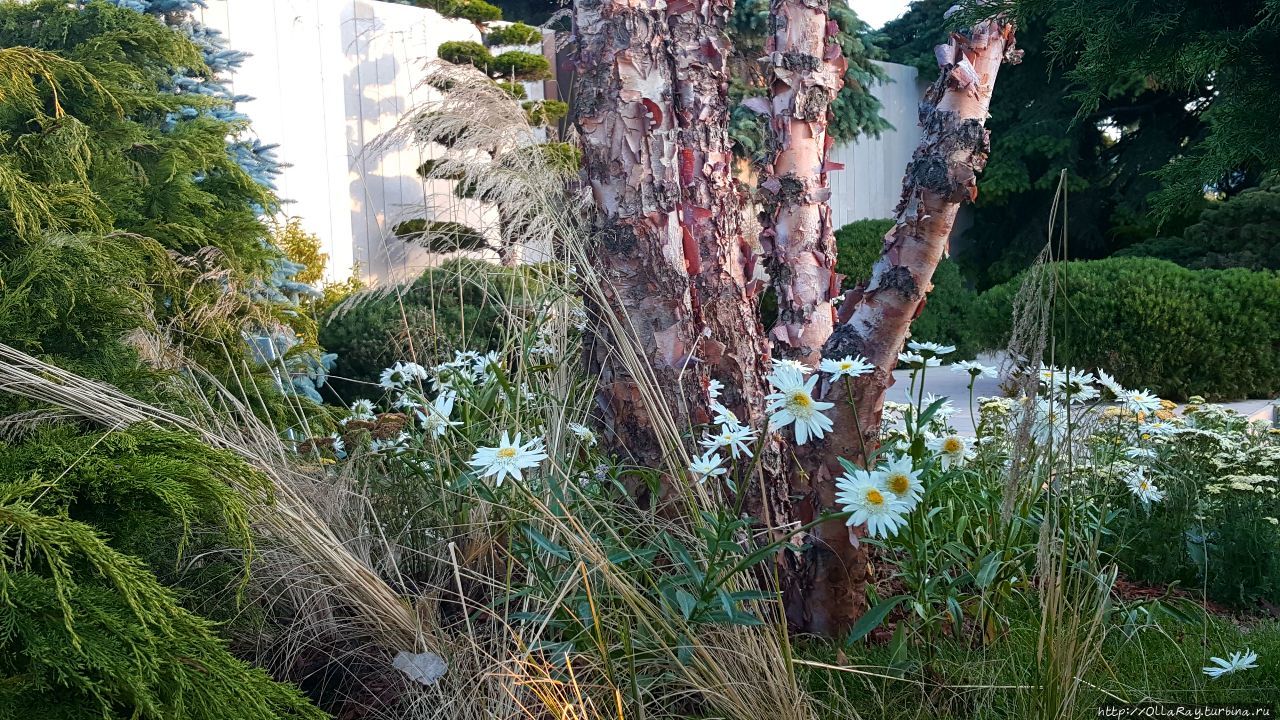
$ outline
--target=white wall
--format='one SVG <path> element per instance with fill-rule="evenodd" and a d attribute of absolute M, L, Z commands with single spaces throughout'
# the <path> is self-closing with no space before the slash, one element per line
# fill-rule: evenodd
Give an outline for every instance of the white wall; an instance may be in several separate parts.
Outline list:
<path fill-rule="evenodd" d="M 357 263 L 363 276 L 373 281 L 401 276 L 428 263 L 419 250 L 389 238 L 389 231 L 399 220 L 423 215 L 423 207 L 458 212 L 447 187 L 427 187 L 415 171 L 428 156 L 423 149 L 406 146 L 375 156 L 363 151 L 367 144 L 394 127 L 408 108 L 427 100 L 427 90 L 420 87 L 425 61 L 435 58 L 437 45 L 448 40 L 481 40 L 479 30 L 469 21 L 444 18 L 432 10 L 369 0 L 207 0 L 208 8 L 198 11 L 200 21 L 223 32 L 230 47 L 251 54 L 229 83 L 236 93 L 254 97 L 239 108 L 252 118 L 254 130 L 264 142 L 280 144 L 279 157 L 288 165 L 278 183 L 280 197 L 290 201 L 283 213 L 301 217 L 305 229 L 318 235 L 330 260 L 326 279 L 344 280 Z"/>
<path fill-rule="evenodd" d="M 863 137 L 832 149 L 832 160 L 844 164 L 845 169 L 829 173 L 833 225 L 836 229 L 855 220 L 890 218 L 899 199 L 905 170 L 921 137 L 918 121 L 918 109 L 929 81 L 919 79 L 916 68 L 892 63 L 877 63 L 891 79 L 892 83 L 875 86 L 871 91 L 882 103 L 881 115 L 895 128 L 882 134 L 879 138 Z"/>
<path fill-rule="evenodd" d="M 393 128 L 409 108 L 429 100 L 429 90 L 419 87 L 426 61 L 435 58 L 437 45 L 448 40 L 481 40 L 479 30 L 469 21 L 448 19 L 427 9 L 370 0 L 207 0 L 208 8 L 198 11 L 200 21 L 222 31 L 231 47 L 251 54 L 229 83 L 236 93 L 254 97 L 239 108 L 253 119 L 254 129 L 264 142 L 280 144 L 279 157 L 288 165 L 278 183 L 286 214 L 301 217 L 304 229 L 317 234 L 330 258 L 326 279 L 343 281 L 357 264 L 366 280 L 404 279 L 441 258 L 394 239 L 389 232 L 399 221 L 416 217 L 463 222 L 478 228 L 494 225 L 477 203 L 453 199 L 451 182 L 423 182 L 415 170 L 433 154 L 428 149 L 407 145 L 376 155 L 364 150 L 374 139 Z M 912 67 L 881 63 L 893 82 L 873 88 L 883 105 L 882 115 L 896 128 L 877 138 L 864 138 L 833 150 L 833 159 L 846 167 L 831 173 L 833 223 L 837 228 L 856 219 L 891 217 L 897 202 L 904 170 L 918 141 L 917 110 L 925 85 Z M 543 98 L 543 84 L 526 84 L 530 99 Z"/>

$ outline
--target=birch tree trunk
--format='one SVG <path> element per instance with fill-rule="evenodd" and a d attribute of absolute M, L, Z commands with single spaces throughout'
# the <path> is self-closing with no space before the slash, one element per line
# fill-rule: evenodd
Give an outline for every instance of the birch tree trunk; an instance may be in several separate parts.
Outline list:
<path fill-rule="evenodd" d="M 919 111 L 923 137 L 905 171 L 902 195 L 895 212 L 896 226 L 886 234 L 882 253 L 868 281 L 846 294 L 837 326 L 823 349 L 823 357 L 863 356 L 875 365 L 875 371 L 854 381 L 854 407 L 849 405 L 844 381 L 821 386 L 826 400 L 836 404 L 831 413 L 834 425 L 819 462 L 808 465 L 812 490 L 807 506 L 797 509 L 801 521 L 834 509 L 835 480 L 843 471 L 837 459 L 843 457 L 864 466 L 863 447 L 876 448 L 885 395 L 911 324 L 924 308 L 934 272 L 945 251 L 960 204 L 977 198 L 976 176 L 984 168 L 989 149 L 989 134 L 984 126 L 996 77 L 1002 62 L 1016 63 L 1022 54 L 1014 48 L 1014 25 L 1002 18 L 983 21 L 935 49 L 941 71 L 938 80 L 928 89 Z M 788 615 L 793 624 L 804 630 L 830 635 L 842 635 L 863 610 L 863 586 L 868 575 L 865 549 L 853 546 L 848 528 L 838 520 L 817 527 L 801 585 L 788 595 Z M 859 439 L 855 428 L 861 426 L 864 437 Z"/>
<path fill-rule="evenodd" d="M 676 86 L 674 92 L 681 194 L 678 209 L 685 246 L 697 250 L 688 254 L 687 261 L 693 282 L 692 303 L 700 338 L 696 355 L 711 376 L 725 385 L 721 401 L 745 423 L 762 416 L 766 386 L 768 348 L 759 318 L 759 294 L 763 283 L 754 279 L 757 256 L 743 236 L 740 191 L 733 175 L 733 153 L 729 137 L 728 66 L 731 50 L 724 29 L 733 11 L 734 0 L 668 0 L 667 13 Z"/>
<path fill-rule="evenodd" d="M 778 318 L 770 333 L 775 356 L 798 360 L 815 369 L 820 361 L 822 347 L 832 332 L 834 320 L 831 300 L 839 291 L 840 279 L 835 272 L 836 251 L 828 201 L 831 194 L 827 183 L 828 157 L 833 142 L 827 132 L 830 105 L 842 87 L 847 65 L 835 40 L 836 24 L 828 18 L 829 0 L 771 0 L 771 35 L 766 44 L 771 97 L 768 109 L 772 160 L 762 171 L 759 186 L 762 195 L 761 234 L 778 303 Z"/>
<path fill-rule="evenodd" d="M 745 424 L 761 416 L 767 348 L 757 316 L 758 283 L 752 283 L 754 258 L 742 238 L 739 196 L 732 175 L 732 156 L 727 131 L 727 41 L 722 32 L 733 0 L 628 2 L 624 0 L 581 0 L 573 5 L 578 46 L 575 123 L 582 139 L 584 174 L 596 201 L 595 238 L 590 260 L 604 283 L 606 308 L 597 308 L 596 318 L 619 317 L 622 328 L 598 321 L 586 343 L 588 367 L 599 376 L 598 408 L 607 447 L 647 468 L 684 467 L 689 449 L 680 447 L 679 434 L 710 419 L 707 382 L 713 376 L 726 386 L 722 400 Z M 674 427 L 659 427 L 655 405 L 669 409 Z M 622 361 L 633 346 L 642 363 Z"/>

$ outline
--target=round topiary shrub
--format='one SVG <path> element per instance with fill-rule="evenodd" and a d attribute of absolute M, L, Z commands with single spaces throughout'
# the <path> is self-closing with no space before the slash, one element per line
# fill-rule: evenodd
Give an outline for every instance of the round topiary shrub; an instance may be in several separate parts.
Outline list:
<path fill-rule="evenodd" d="M 1181 400 L 1197 394 L 1213 400 L 1276 395 L 1280 390 L 1280 285 L 1280 275 L 1273 271 L 1223 270 L 1190 270 L 1167 261 L 1144 258 L 1110 258 L 1102 260 L 1064 263 L 1054 267 L 1059 276 L 1053 331 L 1056 364 L 1090 368 L 1104 368 L 1129 387 L 1149 387 L 1167 398 Z M 983 331 L 980 344 L 991 349 L 1004 346 L 1010 333 L 1013 300 L 1025 274 L 985 292 L 976 304 L 970 322 Z"/>
<path fill-rule="evenodd" d="M 321 321 L 320 340 L 325 348 L 339 355 L 339 363 L 326 387 L 346 404 L 357 397 L 379 397 L 378 378 L 382 370 L 397 361 L 413 360 L 427 366 L 452 359 L 455 349 L 466 348 L 484 351 L 498 347 L 505 339 L 509 313 L 520 310 L 522 294 L 534 281 L 534 267 L 508 268 L 480 260 L 457 259 L 431 269 L 398 292 L 374 290 L 349 300 Z"/>
<path fill-rule="evenodd" d="M 511 50 L 503 53 L 494 58 L 490 66 L 492 74 L 504 78 L 512 78 L 522 81 L 533 81 L 551 78 L 550 65 L 545 56 L 518 50 Z"/>
<path fill-rule="evenodd" d="M 501 9 L 483 0 L 418 0 L 418 5 L 432 9 L 447 17 L 465 19 L 475 23 L 485 23 L 500 20 L 502 16 Z"/>
<path fill-rule="evenodd" d="M 468 41 L 448 41 L 440 44 L 437 50 L 438 57 L 447 62 L 460 65 L 472 65 L 486 71 L 493 63 L 493 58 L 485 47 L 479 43 Z"/>
<path fill-rule="evenodd" d="M 492 29 L 484 38 L 489 46 L 504 46 L 540 44 L 542 40 L 542 33 L 539 29 L 521 22 L 518 22 Z"/>
<path fill-rule="evenodd" d="M 416 243 L 433 252 L 452 252 L 466 250 L 479 250 L 488 247 L 488 240 L 482 233 L 464 224 L 450 221 L 431 221 L 419 218 L 398 223 L 393 229 L 393 233 L 400 239 Z"/>

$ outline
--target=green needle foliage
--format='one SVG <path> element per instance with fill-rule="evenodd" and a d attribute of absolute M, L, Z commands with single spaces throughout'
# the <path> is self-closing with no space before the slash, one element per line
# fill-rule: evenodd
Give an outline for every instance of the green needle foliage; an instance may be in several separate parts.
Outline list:
<path fill-rule="evenodd" d="M 25 718 L 227 718 L 265 720 L 324 717 L 297 692 L 232 657 L 210 623 L 185 609 L 139 556 L 143 555 L 172 574 L 195 527 L 219 527 L 218 539 L 248 547 L 249 531 L 246 501 L 240 489 L 266 497 L 266 482 L 232 454 L 209 449 L 193 437 L 143 427 L 89 435 L 70 425 L 39 428 L 17 444 L 0 444 L 0 684 L 0 717 L 22 707 Z"/>
<path fill-rule="evenodd" d="M 1162 216 L 1174 215 L 1182 204 L 1202 197 L 1208 185 L 1228 194 L 1255 183 L 1261 174 L 1280 166 L 1280 139 L 1273 130 L 1280 119 L 1280 25 L 1274 0 L 1237 0 L 1225 3 L 1214 0 L 1136 0 L 1125 2 L 1106 0 L 1008 0 L 1003 4 L 1023 17 L 1044 18 L 1049 27 L 1048 46 L 1068 69 L 1067 75 L 1075 84 L 1082 117 L 1097 110 L 1126 78 L 1142 78 L 1143 84 L 1193 95 L 1194 111 L 1206 123 L 1207 131 L 1171 158 L 1157 173 L 1164 186 L 1153 200 Z"/>

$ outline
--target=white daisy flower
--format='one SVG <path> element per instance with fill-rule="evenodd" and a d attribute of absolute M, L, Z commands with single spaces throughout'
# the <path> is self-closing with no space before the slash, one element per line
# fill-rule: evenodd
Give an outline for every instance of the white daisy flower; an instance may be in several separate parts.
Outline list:
<path fill-rule="evenodd" d="M 947 434 L 929 440 L 926 444 L 929 449 L 939 456 L 941 467 L 944 472 L 954 466 L 962 466 L 968 461 L 973 459 L 976 455 L 973 449 L 973 440 L 956 434 Z"/>
<path fill-rule="evenodd" d="M 373 440 L 370 444 L 370 452 L 382 454 L 397 455 L 407 450 L 410 438 L 407 433 L 401 432 L 397 437 L 384 440 Z"/>
<path fill-rule="evenodd" d="M 1046 444 L 1052 441 L 1055 445 L 1061 443 L 1065 438 L 1068 429 L 1066 409 L 1059 402 L 1038 397 L 1034 401 L 1034 412 L 1031 432 L 1038 443 Z"/>
<path fill-rule="evenodd" d="M 907 347 L 912 351 L 926 358 L 936 357 L 948 354 L 955 351 L 955 346 L 946 345 L 930 342 L 920 342 L 912 341 L 907 343 Z"/>
<path fill-rule="evenodd" d="M 1125 409 L 1135 414 L 1151 414 L 1161 409 L 1160 398 L 1149 390 L 1123 390 L 1118 396 L 1118 400 Z"/>
<path fill-rule="evenodd" d="M 352 403 L 350 407 L 353 419 L 362 420 L 371 420 L 375 418 L 375 407 L 371 400 L 365 399 L 361 399 Z"/>
<path fill-rule="evenodd" d="M 1098 397 L 1099 393 L 1093 386 L 1097 379 L 1091 374 L 1072 368 L 1065 372 L 1059 373 L 1054 381 L 1054 386 L 1057 391 L 1068 397 L 1069 401 L 1075 403 L 1087 402 Z"/>
<path fill-rule="evenodd" d="M 580 423 L 569 423 L 566 427 L 587 447 L 594 447 L 597 443 L 597 436 L 591 429 Z"/>
<path fill-rule="evenodd" d="M 1097 369 L 1097 380 L 1098 384 L 1105 388 L 1115 397 L 1120 397 L 1125 390 L 1115 378 L 1102 369 Z"/>
<path fill-rule="evenodd" d="M 841 377 L 855 378 L 872 372 L 876 367 L 860 355 L 856 357 L 846 356 L 840 360 L 822 359 L 819 370 L 830 375 L 833 382 Z"/>
<path fill-rule="evenodd" d="M 966 360 L 954 363 L 950 367 L 953 372 L 965 373 L 974 378 L 980 377 L 995 378 L 997 375 L 997 368 L 985 365 L 979 362 Z"/>
<path fill-rule="evenodd" d="M 773 359 L 772 362 L 774 366 L 775 370 L 780 369 L 789 369 L 797 371 L 802 375 L 807 375 L 813 370 L 806 365 L 794 359 Z"/>
<path fill-rule="evenodd" d="M 396 390 L 404 387 L 414 380 L 416 376 L 415 371 L 408 367 L 404 363 L 398 362 L 392 366 L 383 370 L 380 376 L 379 385 L 386 390 Z M 407 365 L 417 368 L 421 367 L 412 362 Z"/>
<path fill-rule="evenodd" d="M 728 447 L 733 458 L 737 459 L 741 455 L 752 457 L 748 444 L 756 439 L 755 433 L 751 428 L 739 425 L 721 425 L 719 433 L 708 436 L 701 441 L 702 446 L 710 451 Z"/>
<path fill-rule="evenodd" d="M 502 359 L 501 354 L 497 351 L 491 351 L 488 353 L 477 357 L 472 363 L 474 377 L 479 380 L 496 377 L 496 373 L 502 366 Z"/>
<path fill-rule="evenodd" d="M 495 476 L 495 485 L 500 486 L 507 475 L 519 482 L 523 479 L 522 470 L 535 467 L 548 457 L 544 450 L 542 438 L 531 439 L 528 443 L 521 444 L 521 433 L 517 433 L 513 441 L 508 434 L 505 430 L 497 447 L 479 447 L 468 463 L 480 471 L 481 477 Z"/>
<path fill-rule="evenodd" d="M 941 361 L 935 357 L 926 357 L 920 354 L 913 352 L 898 353 L 898 361 L 913 369 L 917 369 L 927 367 L 936 367 L 941 365 Z"/>
<path fill-rule="evenodd" d="M 736 416 L 732 411 L 713 399 L 710 402 L 710 407 L 715 414 L 712 422 L 715 424 L 736 426 L 741 424 Z"/>
<path fill-rule="evenodd" d="M 723 459 L 721 456 L 715 453 L 708 453 L 690 462 L 688 468 L 698 482 L 704 482 L 707 478 L 727 474 L 727 469 L 722 467 Z"/>
<path fill-rule="evenodd" d="M 423 426 L 425 432 L 433 437 L 440 437 L 444 435 L 449 427 L 455 427 L 462 424 L 458 421 L 450 421 L 456 397 L 453 392 L 442 392 L 435 399 L 431 405 L 422 410 L 415 411 L 416 415 Z"/>
<path fill-rule="evenodd" d="M 926 409 L 931 406 L 937 401 L 942 400 L 942 402 L 935 413 L 934 417 L 940 419 L 945 419 L 956 413 L 956 409 L 948 399 L 940 397 L 932 393 L 927 393 L 923 399 L 922 409 Z"/>
<path fill-rule="evenodd" d="M 1210 661 L 1216 665 L 1202 668 L 1203 672 L 1210 677 L 1215 679 L 1223 676 L 1258 667 L 1257 663 L 1258 655 L 1247 649 L 1242 652 L 1235 652 L 1227 659 L 1211 656 Z"/>
<path fill-rule="evenodd" d="M 878 465 L 870 477 L 879 486 L 890 493 L 903 503 L 908 511 L 913 510 L 923 497 L 924 489 L 920 479 L 922 470 L 913 470 L 912 458 L 908 455 L 902 455 L 888 462 Z"/>
<path fill-rule="evenodd" d="M 1145 504 L 1162 501 L 1166 494 L 1157 488 L 1152 482 L 1145 478 L 1144 467 L 1139 465 L 1127 480 L 1131 492 Z"/>
<path fill-rule="evenodd" d="M 708 394 L 710 398 L 715 399 L 719 397 L 724 387 L 723 383 L 721 381 L 714 379 L 710 379 L 708 383 Z"/>
<path fill-rule="evenodd" d="M 330 435 L 330 439 L 332 440 L 332 448 L 336 458 L 339 459 L 345 459 L 347 455 L 344 442 L 341 436 L 335 433 Z"/>
<path fill-rule="evenodd" d="M 895 535 L 900 527 L 906 523 L 907 505 L 892 493 L 884 489 L 863 471 L 856 474 L 846 474 L 837 479 L 836 503 L 841 506 L 843 511 L 851 513 L 846 522 L 848 526 L 865 525 L 871 537 L 886 537 Z"/>
<path fill-rule="evenodd" d="M 780 366 L 767 378 L 776 390 L 765 398 L 770 402 L 766 412 L 771 413 L 769 424 L 772 431 L 793 423 L 796 443 L 802 445 L 811 437 L 820 438 L 833 427 L 832 421 L 821 413 L 833 407 L 833 403 L 816 401 L 811 394 L 818 380 L 817 374 L 805 380 L 802 373 L 788 366 Z"/>
<path fill-rule="evenodd" d="M 1152 460 L 1156 459 L 1157 455 L 1156 451 L 1151 448 L 1130 447 L 1124 451 L 1124 455 L 1131 460 Z"/>

